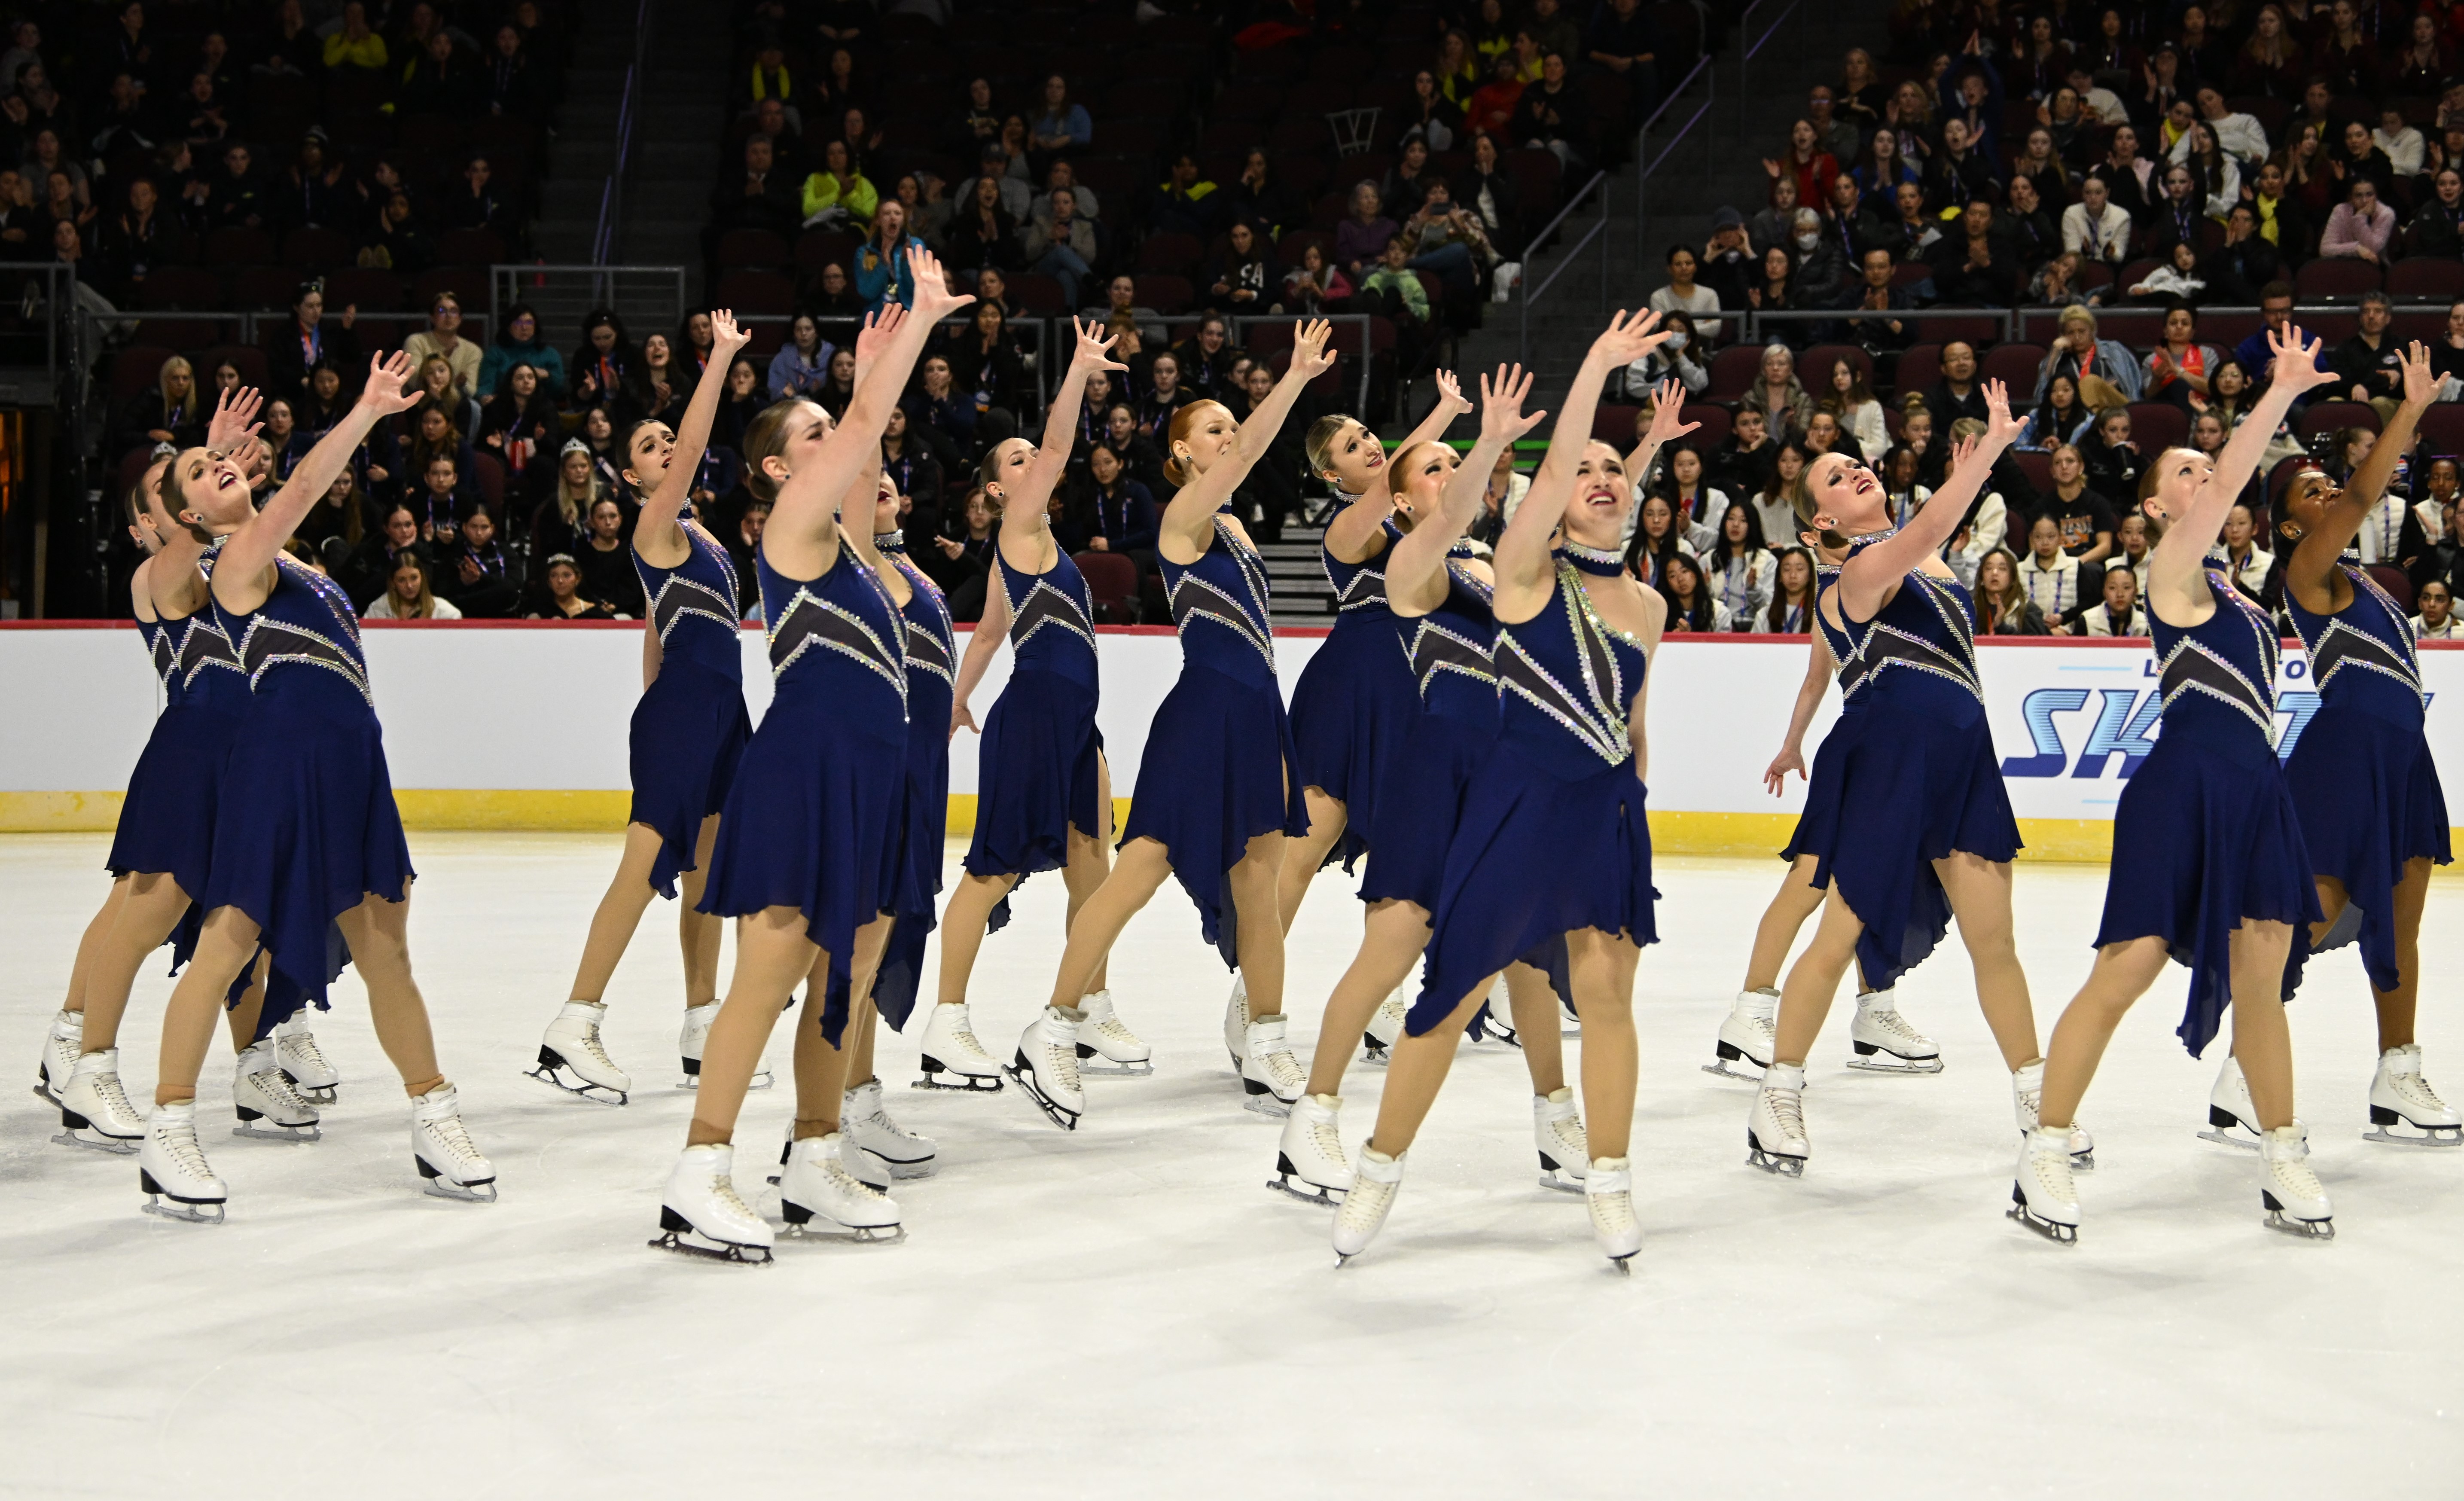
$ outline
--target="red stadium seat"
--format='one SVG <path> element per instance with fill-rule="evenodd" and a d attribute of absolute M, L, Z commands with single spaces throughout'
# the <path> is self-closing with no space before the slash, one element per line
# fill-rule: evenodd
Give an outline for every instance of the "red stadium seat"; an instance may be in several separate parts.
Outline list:
<path fill-rule="evenodd" d="M 2449 300 L 2464 297 L 2464 261 L 2444 257 L 2417 255 L 2397 262 L 2388 268 L 2385 288 L 2391 298 Z"/>
<path fill-rule="evenodd" d="M 2321 301 L 2358 301 L 2363 293 L 2383 290 L 2383 274 L 2380 266 L 2354 258 L 2322 256 L 2305 263 L 2295 275 L 2296 298 L 2302 303 Z"/>
<path fill-rule="evenodd" d="M 1710 382 L 1703 395 L 1712 401 L 1733 402 L 1745 395 L 1758 374 L 1762 349 L 1753 345 L 1734 345 L 1715 353 L 1710 365 Z"/>
<path fill-rule="evenodd" d="M 173 348 L 142 343 L 124 348 L 114 359 L 111 381 L 112 401 L 116 404 L 124 404 L 143 392 L 157 387 L 163 364 L 177 353 Z"/>
<path fill-rule="evenodd" d="M 2305 441 L 2321 433 L 2357 427 L 2375 432 L 2381 430 L 2382 424 L 2375 408 L 2365 403 L 2346 401 L 2321 401 L 2314 404 L 2304 411 L 2298 425 L 2298 433 Z"/>
<path fill-rule="evenodd" d="M 2167 402 L 2132 402 L 2128 407 L 2132 437 L 2142 454 L 2151 456 L 2163 449 L 2184 445 L 2188 437 L 2189 423 L 2188 411 Z"/>
<path fill-rule="evenodd" d="M 1074 555 L 1072 560 L 1087 583 L 1098 621 L 1113 624 L 1133 624 L 1136 618 L 1139 582 L 1135 563 L 1122 554 L 1107 551 L 1086 551 Z"/>

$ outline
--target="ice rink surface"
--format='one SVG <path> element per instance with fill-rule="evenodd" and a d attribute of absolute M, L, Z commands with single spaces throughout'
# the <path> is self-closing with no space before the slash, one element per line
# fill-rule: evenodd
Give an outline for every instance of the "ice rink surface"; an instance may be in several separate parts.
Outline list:
<path fill-rule="evenodd" d="M 668 912 L 655 905 L 609 998 L 608 1046 L 638 1085 L 624 1110 L 568 1100 L 518 1077 L 567 987 L 585 922 L 616 858 L 612 836 L 416 835 L 415 961 L 473 1133 L 501 1173 L 501 1203 L 468 1206 L 418 1193 L 404 1104 L 347 977 L 318 1034 L 346 1081 L 315 1146 L 231 1138 L 226 1042 L 204 1078 L 200 1135 L 233 1197 L 219 1229 L 142 1216 L 134 1159 L 50 1145 L 57 1121 L 24 1090 L 77 935 L 104 890 L 99 836 L 0 838 L 0 1057 L 18 1081 L 0 1104 L 4 1493 L 33 1496 L 1096 1496 L 2459 1495 L 2464 1156 L 2362 1142 L 2374 1048 L 2367 994 L 2349 951 L 2318 963 L 2296 1011 L 2300 1109 L 2337 1208 L 2338 1240 L 2309 1245 L 2261 1229 L 2254 1157 L 2195 1139 L 2214 1065 L 2187 1058 L 2172 1035 L 2187 982 L 2177 968 L 2124 1025 L 2082 1115 L 2099 1139 L 2079 1247 L 2050 1247 L 2004 1219 L 2016 1143 L 2008 1092 L 1955 942 L 1901 986 L 1902 1006 L 1948 1060 L 1931 1079 L 1849 1072 L 1843 1002 L 1811 1065 L 1812 1167 L 1794 1183 L 1743 1166 L 1748 1088 L 1701 1073 L 1778 862 L 1663 861 L 1661 945 L 1646 953 L 1636 1001 L 1644 1058 L 1635 1159 L 1647 1244 L 1629 1279 L 1605 1269 L 1578 1199 L 1536 1187 L 1524 1063 L 1509 1049 L 1466 1048 L 1379 1242 L 1340 1274 L 1328 1248 L 1329 1212 L 1265 1191 L 1277 1126 L 1242 1109 L 1218 1039 L 1227 979 L 1176 887 L 1133 924 L 1113 959 L 1119 1011 L 1157 1048 L 1152 1080 L 1089 1082 L 1089 1115 L 1074 1137 L 1050 1128 L 1014 1089 L 984 1098 L 911 1091 L 913 1047 L 883 1043 L 892 1111 L 941 1144 L 939 1176 L 897 1189 L 911 1239 L 897 1247 L 785 1243 L 769 1269 L 703 1264 L 646 1248 L 693 1096 L 672 1087 L 680 974 Z M 2103 871 L 2022 866 L 2017 927 L 2044 1030 L 2086 971 Z M 1047 986 L 1060 948 L 1061 882 L 1045 876 L 985 949 L 974 1001 L 987 1045 L 1005 1054 Z M 2432 890 L 2423 1036 L 2434 1083 L 2464 1095 L 2464 880 Z M 1303 1047 L 1358 933 L 1347 889 L 1321 878 L 1293 936 L 1292 1007 Z M 149 963 L 122 1036 L 128 1093 L 149 1098 L 165 979 Z M 791 1110 L 785 1087 L 753 1096 L 739 1136 L 738 1182 L 755 1189 Z M 1355 1149 L 1374 1117 L 1380 1071 L 1354 1068 L 1345 1131 Z"/>

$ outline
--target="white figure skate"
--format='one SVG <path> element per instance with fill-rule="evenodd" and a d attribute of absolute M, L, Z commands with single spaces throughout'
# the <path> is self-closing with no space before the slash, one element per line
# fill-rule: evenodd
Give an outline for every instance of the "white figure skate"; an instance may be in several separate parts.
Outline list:
<path fill-rule="evenodd" d="M 1532 1101 L 1534 1136 L 1540 1169 L 1539 1185 L 1571 1193 L 1584 1192 L 1589 1153 L 1584 1126 L 1571 1089 L 1563 1086 L 1547 1095 L 1535 1095 Z"/>
<path fill-rule="evenodd" d="M 319 1049 L 303 1010 L 274 1028 L 276 1054 L 283 1071 L 300 1096 L 314 1104 L 336 1103 L 341 1076 Z"/>
<path fill-rule="evenodd" d="M 721 1003 L 715 1001 L 704 1005 L 688 1007 L 685 1012 L 679 1038 L 680 1068 L 683 1076 L 679 1088 L 696 1089 L 708 1033 L 719 1011 Z M 746 1087 L 750 1090 L 771 1089 L 774 1082 L 771 1071 L 759 1067 Z"/>
<path fill-rule="evenodd" d="M 1079 1004 L 1086 1019 L 1079 1028 L 1077 1048 L 1081 1077 L 1142 1077 L 1154 1074 L 1153 1048 L 1118 1019 L 1109 989 L 1087 994 Z"/>
<path fill-rule="evenodd" d="M 979 1042 L 973 1030 L 969 1004 L 961 1003 L 931 1007 L 920 1047 L 921 1076 L 911 1088 L 976 1093 L 998 1093 L 1002 1087 L 1001 1065 Z"/>
<path fill-rule="evenodd" d="M 771 1262 L 774 1229 L 742 1202 L 731 1181 L 732 1145 L 719 1143 L 686 1148 L 662 1192 L 661 1235 L 648 1243 L 654 1247 L 705 1258 L 755 1265 Z"/>
<path fill-rule="evenodd" d="M 1810 1142 L 1803 1113 L 1804 1070 L 1776 1064 L 1766 1070 L 1749 1117 L 1748 1164 L 1783 1178 L 1801 1178 L 1810 1154 Z"/>
<path fill-rule="evenodd" d="M 2080 1210 L 2072 1173 L 2068 1131 L 2039 1127 L 2027 1135 L 2020 1147 L 2013 1193 L 2013 1205 L 2006 1215 L 2047 1239 L 2063 1245 L 2076 1244 Z"/>
<path fill-rule="evenodd" d="M 141 1188 L 148 1197 L 143 1212 L 191 1223 L 223 1225 L 228 1196 L 227 1184 L 212 1173 L 196 1137 L 196 1107 L 193 1099 L 154 1107 L 140 1152 Z"/>
<path fill-rule="evenodd" d="M 1078 1069 L 1077 1037 L 1084 1011 L 1048 1005 L 1022 1034 L 1013 1061 L 1002 1070 L 1054 1125 L 1073 1132 L 1085 1110 L 1085 1097 Z"/>
<path fill-rule="evenodd" d="M 2368 1104 L 2372 1129 L 2364 1134 L 2366 1140 L 2425 1147 L 2450 1147 L 2464 1145 L 2464 1115 L 2443 1102 L 2431 1088 L 2423 1074 L 2421 1050 L 2417 1045 L 2408 1045 L 2384 1051 L 2371 1086 Z"/>
<path fill-rule="evenodd" d="M 1361 1063 L 1382 1068 L 1388 1064 L 1393 1047 L 1405 1032 L 1410 986 L 1409 982 L 1391 992 L 1381 1004 L 1365 1027 L 1362 1042 Z"/>
<path fill-rule="evenodd" d="M 116 1071 L 117 1048 L 80 1055 L 75 1071 L 64 1080 L 59 1107 L 63 1131 L 52 1138 L 57 1144 L 86 1147 L 121 1155 L 136 1154 L 146 1134 L 146 1122 L 129 1104 Z"/>
<path fill-rule="evenodd" d="M 321 1139 L 319 1112 L 296 1091 L 281 1070 L 274 1043 L 270 1037 L 245 1048 L 236 1061 L 231 1093 L 238 1122 L 231 1132 L 234 1137 L 310 1143 Z"/>
<path fill-rule="evenodd" d="M 497 1196 L 494 1168 L 470 1138 L 458 1112 L 458 1092 L 449 1083 L 411 1099 L 411 1137 L 416 1165 L 429 1195 L 466 1202 L 494 1203 Z"/>
<path fill-rule="evenodd" d="M 1624 1157 L 1593 1159 L 1584 1179 L 1583 1191 L 1597 1247 L 1620 1274 L 1630 1273 L 1630 1261 L 1641 1249 L 1642 1230 L 1633 1209 L 1630 1160 Z"/>
<path fill-rule="evenodd" d="M 1307 1091 L 1307 1075 L 1289 1047 L 1287 1017 L 1280 1013 L 1250 1022 L 1246 1032 L 1242 1071 L 1245 1109 L 1275 1117 L 1285 1117 Z"/>
<path fill-rule="evenodd" d="M 1774 988 L 1739 991 L 1730 1014 L 1722 1021 L 1715 1041 L 1715 1061 L 1703 1066 L 1704 1071 L 1716 1076 L 1759 1083 L 1772 1059 L 1775 1043 L 1775 1015 L 1780 993 Z"/>
<path fill-rule="evenodd" d="M 82 1053 L 82 1013 L 63 1009 L 55 1014 L 50 1025 L 38 1067 L 33 1092 L 37 1098 L 55 1106 L 62 1104 L 63 1094 Z"/>
<path fill-rule="evenodd" d="M 1354 1172 L 1343 1150 L 1339 1129 L 1340 1096 L 1305 1093 L 1290 1109 L 1280 1136 L 1276 1175 L 1265 1185 L 1309 1203 L 1338 1205 L 1353 1186 Z"/>
<path fill-rule="evenodd" d="M 2333 1239 L 2332 1209 L 2327 1193 L 2305 1159 L 2309 1156 L 2305 1127 L 2299 1122 L 2266 1132 L 2261 1140 L 2262 1200 L 2266 1226 L 2299 1237 L 2322 1241 Z"/>
<path fill-rule="evenodd" d="M 905 1239 L 897 1205 L 885 1194 L 864 1183 L 844 1165 L 840 1135 L 833 1134 L 796 1141 L 780 1186 L 781 1212 L 791 1236 L 842 1239 L 860 1244 L 894 1244 Z"/>
<path fill-rule="evenodd" d="M 1354 1171 L 1354 1186 L 1337 1209 L 1331 1238 L 1339 1269 L 1366 1248 L 1382 1228 L 1402 1180 L 1405 1157 L 1390 1157 L 1364 1146 Z"/>
<path fill-rule="evenodd" d="M 881 1159 L 894 1178 L 916 1179 L 931 1176 L 936 1168 L 937 1147 L 935 1141 L 899 1126 L 888 1114 L 882 1085 L 877 1078 L 846 1092 L 843 1101 L 843 1134 L 867 1152 Z"/>
<path fill-rule="evenodd" d="M 567 1001 L 546 1029 L 539 1052 L 537 1065 L 524 1075 L 582 1099 L 617 1106 L 627 1105 L 632 1082 L 606 1052 L 600 1033 L 605 1008 L 602 1002 Z"/>
<path fill-rule="evenodd" d="M 1944 1067 L 1937 1046 L 1906 1022 L 1896 1009 L 1893 990 L 1881 990 L 1860 995 L 1851 1029 L 1852 1054 L 1848 1067 L 1868 1071 L 1908 1074 L 1938 1074 Z"/>

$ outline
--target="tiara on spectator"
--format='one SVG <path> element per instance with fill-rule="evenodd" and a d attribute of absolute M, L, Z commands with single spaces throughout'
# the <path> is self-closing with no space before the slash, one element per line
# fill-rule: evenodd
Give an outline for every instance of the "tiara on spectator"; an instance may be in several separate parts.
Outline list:
<path fill-rule="evenodd" d="M 575 567 L 579 571 L 578 563 L 571 554 L 560 552 L 549 556 L 541 565 L 543 570 L 561 563 Z"/>
<path fill-rule="evenodd" d="M 592 451 L 584 438 L 575 437 L 567 440 L 560 451 L 560 456 L 579 452 L 587 454 Z"/>

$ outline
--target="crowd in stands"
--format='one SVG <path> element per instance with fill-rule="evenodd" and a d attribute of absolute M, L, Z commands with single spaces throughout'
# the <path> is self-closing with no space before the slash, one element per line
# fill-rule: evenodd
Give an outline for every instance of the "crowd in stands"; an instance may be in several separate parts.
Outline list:
<path fill-rule="evenodd" d="M 2364 562 L 2432 638 L 2449 636 L 2460 572 L 2456 467 L 2464 443 L 2464 5 L 2452 0 L 2277 0 L 2274 3 L 2024 4 L 2000 0 L 1898 0 L 1887 33 L 1847 54 L 1762 167 L 1762 208 L 1719 210 L 1706 237 L 1671 246 L 1652 302 L 1680 334 L 1626 376 L 1643 422 L 1654 384 L 1674 378 L 1705 430 L 1663 456 L 1638 515 L 1630 565 L 1669 598 L 1672 629 L 1798 630 L 1811 569 L 1793 507 L 1807 463 L 1835 451 L 1871 463 L 1902 513 L 1931 495 L 1960 436 L 1982 427 L 1984 381 L 2003 380 L 2029 425 L 1946 554 L 1975 593 L 1984 633 L 2144 636 L 2148 522 L 2137 513 L 2142 460 L 2173 444 L 2218 452 L 2267 381 L 2265 329 L 2292 320 L 2324 341 L 2321 360 L 2338 375 L 2273 435 L 2260 474 L 2216 541 L 2235 584 L 2281 614 L 2271 501 L 2300 464 L 2349 475 L 2397 406 L 2397 353 L 2409 340 L 2427 343 L 2442 392 L 2359 543 Z"/>

